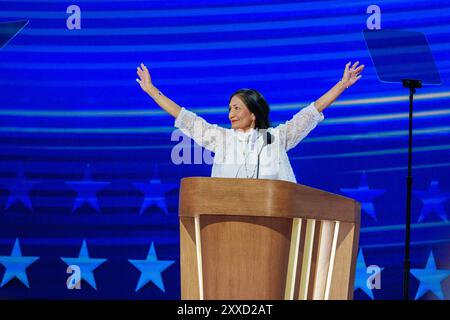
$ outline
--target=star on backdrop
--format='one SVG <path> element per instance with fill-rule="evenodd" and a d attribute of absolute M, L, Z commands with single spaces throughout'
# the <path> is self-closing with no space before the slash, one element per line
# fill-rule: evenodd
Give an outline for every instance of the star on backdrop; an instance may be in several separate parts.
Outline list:
<path fill-rule="evenodd" d="M 135 260 L 129 259 L 128 261 L 136 267 L 141 273 L 137 286 L 135 290 L 137 292 L 139 290 L 149 282 L 153 282 L 161 291 L 165 292 L 165 289 L 161 273 L 174 263 L 176 261 L 168 260 L 158 260 L 157 257 L 153 242 L 152 242 L 146 260 Z"/>
<path fill-rule="evenodd" d="M 158 207 L 168 216 L 168 211 L 166 202 L 164 194 L 175 188 L 177 185 L 170 183 L 162 183 L 159 176 L 159 171 L 156 165 L 152 178 L 149 182 L 143 183 L 139 182 L 133 183 L 135 187 L 144 193 L 144 198 L 140 209 L 139 214 L 142 214 L 149 207 L 154 204 Z"/>
<path fill-rule="evenodd" d="M 410 271 L 420 282 L 418 290 L 415 297 L 415 300 L 419 299 L 422 296 L 428 291 L 432 292 L 439 298 L 444 300 L 444 295 L 442 290 L 441 283 L 443 281 L 450 275 L 450 269 L 437 269 L 434 257 L 433 252 L 431 252 L 426 265 L 425 269 L 411 269 Z"/>
<path fill-rule="evenodd" d="M 362 210 L 367 214 L 375 221 L 377 222 L 377 218 L 375 210 L 373 203 L 373 200 L 384 193 L 385 193 L 385 189 L 370 189 L 368 185 L 367 180 L 366 174 L 364 171 L 361 176 L 359 186 L 356 188 L 340 188 L 341 191 L 348 196 L 355 199 L 360 202 L 361 202 Z"/>
<path fill-rule="evenodd" d="M 18 237 L 15 241 L 12 252 L 10 256 L 0 256 L 0 263 L 6 268 L 0 287 L 2 287 L 14 278 L 16 278 L 22 282 L 25 286 L 29 288 L 29 284 L 27 275 L 25 270 L 33 263 L 40 258 L 38 257 L 26 256 L 22 256 L 19 240 Z"/>
<path fill-rule="evenodd" d="M 360 289 L 366 293 L 372 300 L 374 299 L 373 290 L 375 289 L 370 289 L 367 285 L 367 281 L 370 276 L 374 276 L 376 274 L 371 274 L 367 272 L 367 265 L 366 265 L 362 249 L 360 249 L 358 254 L 356 267 L 354 291 L 358 289 Z M 381 271 L 385 268 L 380 268 L 380 273 Z"/>
<path fill-rule="evenodd" d="M 77 196 L 75 200 L 72 208 L 72 212 L 76 211 L 79 208 L 85 203 L 86 203 L 100 213 L 100 208 L 98 203 L 97 192 L 104 188 L 107 185 L 111 182 L 101 182 L 93 181 L 91 177 L 91 172 L 90 163 L 86 167 L 84 174 L 84 181 L 65 181 L 69 186 L 77 192 Z"/>
<path fill-rule="evenodd" d="M 420 198 L 423 203 L 418 222 L 422 221 L 431 214 L 434 213 L 443 221 L 448 221 L 444 206 L 445 202 L 450 199 L 450 192 L 440 192 L 439 181 L 435 179 L 431 181 L 428 190 L 424 191 L 414 190 L 414 194 Z"/>
<path fill-rule="evenodd" d="M 82 245 L 78 258 L 64 257 L 60 257 L 68 266 L 75 265 L 79 266 L 81 273 L 81 279 L 86 281 L 93 289 L 97 290 L 94 274 L 94 270 L 106 261 L 108 259 L 90 258 L 88 251 L 87 245 L 84 239 Z"/>
<path fill-rule="evenodd" d="M 27 208 L 32 212 L 32 205 L 29 194 L 31 189 L 33 185 L 37 183 L 37 181 L 30 181 L 26 179 L 22 165 L 20 165 L 15 179 L 9 180 L 11 179 L 4 179 L 1 183 L 4 187 L 10 191 L 10 193 L 5 205 L 4 209 L 6 210 L 10 208 L 15 202 L 19 202 L 23 204 Z"/>

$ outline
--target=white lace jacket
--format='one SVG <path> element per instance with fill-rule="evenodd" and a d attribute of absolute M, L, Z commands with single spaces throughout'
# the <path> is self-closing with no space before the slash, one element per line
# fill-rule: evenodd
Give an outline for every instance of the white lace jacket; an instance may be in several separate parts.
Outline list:
<path fill-rule="evenodd" d="M 296 179 L 287 155 L 287 151 L 293 148 L 303 139 L 324 119 L 323 113 L 319 113 L 312 102 L 308 107 L 303 108 L 288 121 L 273 128 L 267 130 L 272 136 L 272 144 L 265 143 L 265 132 L 252 129 L 245 133 L 231 129 L 227 129 L 209 123 L 194 113 L 182 108 L 175 122 L 175 127 L 179 128 L 184 134 L 193 139 L 196 143 L 215 154 L 213 164 L 211 176 L 216 177 L 243 178 L 259 178 L 284 180 L 296 183 Z M 259 170 L 257 164 L 258 154 L 260 154 Z"/>

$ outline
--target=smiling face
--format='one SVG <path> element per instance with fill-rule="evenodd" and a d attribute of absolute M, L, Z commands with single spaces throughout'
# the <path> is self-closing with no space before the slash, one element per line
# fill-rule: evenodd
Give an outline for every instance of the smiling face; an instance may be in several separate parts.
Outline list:
<path fill-rule="evenodd" d="M 250 129 L 255 127 L 255 122 L 256 118 L 254 114 L 250 112 L 241 99 L 236 95 L 230 100 L 229 111 L 229 117 L 231 124 L 232 129 L 234 129 L 246 132 Z"/>

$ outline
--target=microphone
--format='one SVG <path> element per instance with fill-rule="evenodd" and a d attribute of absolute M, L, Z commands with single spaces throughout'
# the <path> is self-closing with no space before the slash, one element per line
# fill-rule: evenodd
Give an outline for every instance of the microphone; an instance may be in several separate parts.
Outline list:
<path fill-rule="evenodd" d="M 258 152 L 257 165 L 257 170 L 256 179 L 260 178 L 259 177 L 260 156 L 260 155 L 264 147 L 273 143 L 274 140 L 274 136 L 267 130 L 263 136 L 263 145 L 259 153 Z"/>

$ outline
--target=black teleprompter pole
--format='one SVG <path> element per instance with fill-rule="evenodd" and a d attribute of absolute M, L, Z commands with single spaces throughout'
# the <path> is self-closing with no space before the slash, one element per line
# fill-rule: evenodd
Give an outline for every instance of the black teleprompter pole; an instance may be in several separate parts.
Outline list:
<path fill-rule="evenodd" d="M 412 142 L 413 134 L 412 136 L 413 120 L 413 96 L 416 91 L 416 88 L 422 88 L 421 80 L 405 79 L 402 82 L 404 87 L 409 88 L 409 126 L 408 159 L 408 175 L 406 180 L 407 184 L 406 211 L 405 234 L 405 247 L 404 266 L 403 289 L 403 296 L 404 300 L 409 300 L 409 284 L 410 262 L 410 240 L 411 218 L 411 200 L 413 179 L 412 174 Z"/>

